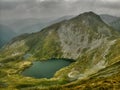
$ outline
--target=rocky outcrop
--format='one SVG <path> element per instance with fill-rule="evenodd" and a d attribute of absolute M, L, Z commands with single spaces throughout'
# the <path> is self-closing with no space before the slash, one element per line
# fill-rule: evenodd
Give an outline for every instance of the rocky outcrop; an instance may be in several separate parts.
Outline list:
<path fill-rule="evenodd" d="M 120 41 L 119 39 L 120 35 L 118 32 L 114 30 L 102 21 L 100 17 L 92 12 L 87 12 L 69 20 L 63 21 L 43 29 L 42 31 L 35 33 L 17 37 L 14 41 L 5 46 L 0 53 L 0 61 L 4 60 L 4 57 L 10 56 L 13 57 L 19 54 L 22 57 L 28 53 L 30 54 L 32 58 L 35 58 L 41 60 L 46 60 L 52 58 L 67 58 L 76 60 L 76 62 L 69 66 L 58 71 L 55 75 L 56 78 L 65 77 L 69 80 L 72 81 L 72 80 L 88 78 L 91 75 L 98 72 L 99 71 L 108 67 L 109 66 L 114 64 L 120 61 L 119 53 L 120 53 L 119 48 L 120 50 Z"/>

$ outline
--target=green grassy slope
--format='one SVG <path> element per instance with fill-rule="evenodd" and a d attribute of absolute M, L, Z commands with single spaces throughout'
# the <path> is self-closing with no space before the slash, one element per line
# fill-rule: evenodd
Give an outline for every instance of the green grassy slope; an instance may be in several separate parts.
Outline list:
<path fill-rule="evenodd" d="M 119 64 L 120 60 L 120 33 L 116 31 L 103 22 L 100 17 L 92 12 L 88 12 L 75 17 L 75 18 L 58 23 L 46 28 L 39 32 L 30 34 L 26 34 L 15 38 L 5 47 L 0 51 L 0 71 L 1 75 L 0 76 L 0 88 L 8 90 L 10 89 L 12 90 L 16 89 L 31 90 L 29 89 L 36 90 L 76 90 L 80 89 L 87 90 L 93 89 L 98 90 L 102 88 L 108 89 L 112 88 L 112 89 L 116 88 L 115 89 L 119 88 L 119 82 L 120 78 L 119 76 L 120 72 L 120 68 Z M 74 59 L 75 61 L 67 67 L 61 69 L 61 70 L 57 71 L 53 78 L 49 79 L 37 79 L 29 77 L 25 77 L 19 74 L 23 71 L 23 70 L 31 65 L 34 60 L 47 60 L 51 58 L 63 58 Z M 29 58 L 25 59 L 23 55 L 29 54 L 31 55 Z M 115 85 L 114 82 L 109 82 L 111 81 L 115 81 Z M 105 87 L 103 86 L 106 85 Z"/>

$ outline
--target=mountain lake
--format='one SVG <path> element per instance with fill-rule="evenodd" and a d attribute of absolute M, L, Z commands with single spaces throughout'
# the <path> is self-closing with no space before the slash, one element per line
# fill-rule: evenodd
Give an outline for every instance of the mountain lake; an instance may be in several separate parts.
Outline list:
<path fill-rule="evenodd" d="M 29 68 L 25 69 L 22 73 L 22 75 L 30 77 L 39 78 L 52 78 L 56 72 L 57 71 L 66 66 L 67 66 L 73 62 L 72 60 L 60 59 L 49 59 L 51 60 L 43 61 L 37 61 L 33 62 L 33 63 Z"/>

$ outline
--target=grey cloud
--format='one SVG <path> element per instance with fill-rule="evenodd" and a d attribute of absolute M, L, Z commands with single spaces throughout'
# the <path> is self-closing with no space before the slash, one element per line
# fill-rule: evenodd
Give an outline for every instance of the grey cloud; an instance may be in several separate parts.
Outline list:
<path fill-rule="evenodd" d="M 17 4 L 18 3 L 13 2 L 15 3 L 2 2 L 4 3 L 0 3 L 0 10 L 8 10 L 16 8 Z"/>
<path fill-rule="evenodd" d="M 66 15 L 73 15 L 79 14 L 86 11 L 93 11 L 97 13 L 104 13 L 114 15 L 120 16 L 120 1 L 116 0 L 114 0 L 114 2 L 111 0 L 0 0 L 0 19 L 8 17 L 8 15 L 10 15 L 12 16 L 8 18 L 14 18 L 36 17 L 40 18 L 47 17 L 58 17 Z M 110 12 L 107 12 L 108 11 Z"/>
<path fill-rule="evenodd" d="M 117 3 L 108 3 L 100 4 L 100 7 L 103 7 L 111 9 L 120 9 L 120 2 L 115 2 Z"/>

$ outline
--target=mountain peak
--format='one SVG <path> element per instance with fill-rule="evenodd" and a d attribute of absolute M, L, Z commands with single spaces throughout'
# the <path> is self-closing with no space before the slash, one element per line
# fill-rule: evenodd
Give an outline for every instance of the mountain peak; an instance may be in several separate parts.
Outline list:
<path fill-rule="evenodd" d="M 96 15 L 94 12 L 90 11 L 89 12 L 85 12 L 82 14 L 87 15 Z M 82 15 L 81 13 L 80 15 Z"/>
<path fill-rule="evenodd" d="M 82 19 L 89 17 L 89 18 L 93 18 L 100 19 L 100 16 L 91 11 L 90 12 L 86 12 L 79 15 L 79 17 L 84 18 Z"/>
<path fill-rule="evenodd" d="M 82 22 L 81 24 L 88 26 L 88 25 L 91 26 L 96 26 L 96 25 L 100 26 L 105 24 L 100 17 L 100 16 L 91 11 L 90 12 L 86 12 L 81 14 L 74 18 L 72 20 L 79 23 Z"/>
<path fill-rule="evenodd" d="M 98 15 L 92 12 L 87 12 L 69 20 L 59 22 L 43 29 L 42 31 L 30 34 L 25 34 L 21 36 L 14 38 L 12 42 L 4 46 L 0 52 L 0 86 L 5 83 L 5 87 L 6 85 L 8 86 L 4 88 L 6 89 L 13 89 L 11 90 L 19 89 L 23 89 L 25 90 L 31 88 L 34 90 L 37 86 L 39 89 L 43 89 L 43 87 L 50 89 L 56 90 L 56 88 L 65 90 L 75 86 L 74 90 L 78 89 L 95 89 L 97 86 L 97 89 L 105 88 L 106 89 L 111 89 L 113 86 L 113 89 L 118 90 L 119 86 L 115 85 L 119 85 L 120 77 L 120 54 L 119 56 L 120 50 L 120 37 L 119 39 L 120 34 L 104 23 Z M 70 64 L 70 66 L 63 68 L 55 73 L 53 76 L 53 79 L 48 80 L 44 79 L 39 80 L 35 81 L 36 79 L 24 77 L 24 76 L 21 77 L 21 72 L 28 67 L 37 60 L 37 61 L 50 60 L 51 58 L 58 59 L 62 59 L 75 60 L 75 63 Z M 14 76 L 14 82 L 17 84 L 11 84 L 11 81 Z M 46 87 L 46 83 L 51 85 L 50 87 Z M 66 82 L 71 82 L 71 83 L 66 84 L 68 83 Z M 104 85 L 107 84 L 106 88 Z M 43 83 L 44 81 L 45 85 L 41 83 Z M 83 88 L 81 86 L 84 84 Z M 24 81 L 27 80 L 27 83 Z M 17 79 L 21 78 L 21 80 Z M 42 86 L 40 85 L 38 84 L 42 84 Z M 76 86 L 78 85 L 82 85 L 80 86 Z M 58 87 L 56 86 L 55 85 L 58 85 Z M 55 89 L 53 89 L 54 87 L 55 86 Z M 115 81 L 113 82 L 110 81 Z M 52 84 L 50 83 L 53 82 Z M 8 85 L 6 84 L 9 83 Z"/>

